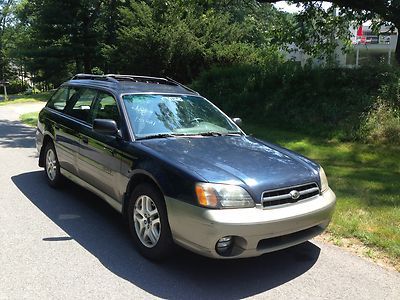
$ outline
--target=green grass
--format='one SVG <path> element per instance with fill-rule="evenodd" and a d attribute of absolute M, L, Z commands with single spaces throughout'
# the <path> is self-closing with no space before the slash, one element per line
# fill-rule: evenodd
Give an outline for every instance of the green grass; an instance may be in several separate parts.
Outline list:
<path fill-rule="evenodd" d="M 395 267 L 400 270 L 400 147 L 379 146 L 354 143 L 343 143 L 334 140 L 330 141 L 301 134 L 274 129 L 261 125 L 252 125 L 248 124 L 243 127 L 247 133 L 266 140 L 277 143 L 285 147 L 298 152 L 320 163 L 325 169 L 331 187 L 337 195 L 337 207 L 328 231 L 337 241 L 337 245 L 341 245 L 340 238 L 356 238 L 371 249 L 377 248 L 387 255 Z M 21 116 L 21 121 L 27 124 L 36 126 L 38 113 L 29 113 Z"/>
<path fill-rule="evenodd" d="M 2 101 L 0 102 L 0 106 L 11 104 L 23 103 L 42 102 L 46 102 L 50 97 L 52 93 L 53 92 L 42 92 L 42 93 L 27 95 L 12 95 L 8 97 L 15 97 L 14 99 L 7 101 Z"/>
<path fill-rule="evenodd" d="M 260 125 L 245 125 L 246 132 L 260 138 L 274 142 L 313 159 L 324 167 L 331 187 L 337 195 L 337 207 L 331 224 L 327 231 L 339 238 L 356 238 L 368 247 L 381 249 L 391 260 L 395 266 L 400 267 L 400 147 L 379 146 L 354 143 L 343 143 L 334 140 L 330 141 L 299 134 L 273 129 Z"/>
<path fill-rule="evenodd" d="M 38 113 L 40 112 L 32 112 L 30 113 L 22 114 L 20 117 L 21 122 L 23 122 L 23 123 L 31 126 L 35 126 L 37 125 Z"/>

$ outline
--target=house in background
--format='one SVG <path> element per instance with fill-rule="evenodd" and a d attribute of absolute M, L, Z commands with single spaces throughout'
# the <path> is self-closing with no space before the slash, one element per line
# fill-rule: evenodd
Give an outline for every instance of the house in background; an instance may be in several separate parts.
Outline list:
<path fill-rule="evenodd" d="M 392 65 L 395 61 L 394 53 L 395 53 L 398 38 L 398 30 L 391 31 L 389 26 L 382 26 L 379 33 L 373 33 L 370 25 L 365 24 L 365 25 L 358 27 L 352 27 L 349 29 L 351 33 L 351 48 L 347 53 L 342 51 L 343 42 L 338 41 L 338 46 L 334 53 L 337 64 L 343 67 L 355 67 L 368 65 L 381 64 L 383 63 Z M 308 55 L 294 44 L 291 44 L 285 53 L 286 59 L 298 62 L 303 66 L 307 63 L 317 66 L 325 64 L 325 60 L 323 59 L 314 58 Z"/>
<path fill-rule="evenodd" d="M 380 63 L 393 64 L 395 59 L 394 55 L 396 48 L 398 37 L 398 30 L 391 31 L 390 26 L 381 26 L 379 33 L 374 33 L 369 25 L 364 25 L 357 28 L 351 28 L 352 34 L 352 42 L 353 48 L 351 52 L 343 55 L 346 55 L 345 66 L 361 66 Z"/>

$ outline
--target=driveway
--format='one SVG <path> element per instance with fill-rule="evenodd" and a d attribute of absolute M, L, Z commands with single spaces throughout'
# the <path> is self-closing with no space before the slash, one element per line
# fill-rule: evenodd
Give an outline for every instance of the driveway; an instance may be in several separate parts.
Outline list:
<path fill-rule="evenodd" d="M 250 297 L 259 298 L 284 299 L 400 299 L 400 274 L 383 268 L 334 246 L 313 241 L 285 250 L 250 259 L 227 261 L 210 260 L 180 249 L 173 258 L 162 264 L 156 264 L 148 261 L 137 254 L 131 242 L 126 226 L 116 212 L 94 195 L 69 182 L 61 191 L 49 187 L 42 172 L 37 165 L 37 156 L 34 143 L 34 129 L 18 123 L 18 114 L 34 108 L 30 105 L 0 107 L 0 285 L 0 299 L 140 299 L 144 298 L 199 299 L 233 299 Z M 35 105 L 34 110 L 41 109 Z"/>

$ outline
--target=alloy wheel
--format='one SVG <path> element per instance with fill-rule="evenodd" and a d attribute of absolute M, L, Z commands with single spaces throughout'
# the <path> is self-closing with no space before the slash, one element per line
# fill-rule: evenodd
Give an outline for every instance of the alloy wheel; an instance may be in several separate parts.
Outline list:
<path fill-rule="evenodd" d="M 137 198 L 134 209 L 133 218 L 136 233 L 138 237 L 143 245 L 149 248 L 153 248 L 157 244 L 160 237 L 161 231 L 161 225 L 159 213 L 157 208 L 153 200 L 149 196 L 143 195 Z"/>
<path fill-rule="evenodd" d="M 46 158 L 46 170 L 48 178 L 52 181 L 55 180 L 57 173 L 57 162 L 55 154 L 52 148 L 47 151 Z"/>

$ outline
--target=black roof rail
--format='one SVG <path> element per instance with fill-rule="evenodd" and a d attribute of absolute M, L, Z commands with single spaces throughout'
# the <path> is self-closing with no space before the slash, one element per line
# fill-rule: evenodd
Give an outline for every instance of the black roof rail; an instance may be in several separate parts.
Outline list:
<path fill-rule="evenodd" d="M 200 94 L 196 91 L 184 85 L 173 79 L 169 77 L 166 77 L 168 81 L 169 81 L 189 91 L 198 95 Z"/>
<path fill-rule="evenodd" d="M 106 75 L 102 75 L 84 74 L 77 74 L 70 79 L 72 80 L 95 80 L 110 81 L 116 83 L 118 83 L 119 82 L 115 79 Z"/>
<path fill-rule="evenodd" d="M 118 81 L 129 80 L 129 81 L 140 82 L 148 83 L 163 84 L 175 84 L 168 81 L 167 79 L 158 77 L 143 76 L 135 75 L 128 75 L 110 74 L 105 75 Z"/>
<path fill-rule="evenodd" d="M 122 81 L 130 81 L 146 83 L 163 84 L 175 85 L 187 90 L 195 94 L 199 95 L 199 93 L 188 87 L 169 77 L 164 78 L 160 77 L 141 76 L 137 75 L 128 75 L 110 74 L 104 75 L 82 74 L 77 74 L 70 79 L 72 80 L 92 80 L 109 81 L 115 83 L 119 83 Z"/>
<path fill-rule="evenodd" d="M 109 74 L 105 75 L 105 76 L 113 78 L 117 80 L 129 80 L 137 82 L 144 82 L 160 84 L 170 84 L 174 85 L 179 86 L 189 91 L 198 95 L 199 95 L 199 93 L 188 87 L 184 85 L 169 77 L 164 78 L 160 77 L 141 76 L 137 75 L 129 75 Z"/>

